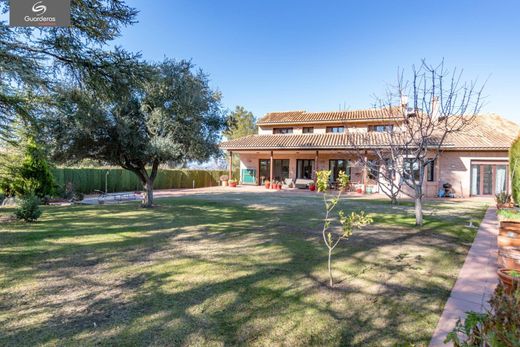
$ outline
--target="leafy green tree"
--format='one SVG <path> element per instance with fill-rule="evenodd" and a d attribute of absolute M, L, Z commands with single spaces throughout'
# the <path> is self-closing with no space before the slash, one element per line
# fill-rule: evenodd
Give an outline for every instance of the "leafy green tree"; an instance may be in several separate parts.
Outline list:
<path fill-rule="evenodd" d="M 509 151 L 510 170 L 512 191 L 512 195 L 513 199 L 516 204 L 520 203 L 520 137 L 518 137 L 512 144 Z"/>
<path fill-rule="evenodd" d="M 73 88 L 63 92 L 60 107 L 45 118 L 46 136 L 53 150 L 53 158 L 59 162 L 76 161 L 91 159 L 122 167 L 135 173 L 143 185 L 144 191 L 142 207 L 151 207 L 153 203 L 153 186 L 160 164 L 167 162 L 204 161 L 217 154 L 221 131 L 225 129 L 226 119 L 221 111 L 220 94 L 209 87 L 207 76 L 200 70 L 195 71 L 191 62 L 167 60 L 160 64 L 152 66 L 142 63 L 123 78 L 121 74 L 116 72 L 111 93 L 101 94 L 94 88 L 80 90 Z"/>
<path fill-rule="evenodd" d="M 346 190 L 349 182 L 348 176 L 342 171 L 339 172 L 338 179 L 338 188 L 337 192 L 333 197 L 326 193 L 329 187 L 331 171 L 327 170 L 317 171 L 317 191 L 323 193 L 323 197 L 325 209 L 325 213 L 324 224 L 322 230 L 322 236 L 325 244 L 328 250 L 328 263 L 329 285 L 333 287 L 332 262 L 332 252 L 338 245 L 341 240 L 349 239 L 355 229 L 360 229 L 373 222 L 371 218 L 365 215 L 363 211 L 359 213 L 353 212 L 349 215 L 345 215 L 344 211 L 340 210 L 337 216 L 341 229 L 340 233 L 331 230 L 331 224 L 334 219 L 333 213 L 340 200 L 342 192 Z"/>
<path fill-rule="evenodd" d="M 229 140 L 255 134 L 257 133 L 257 129 L 256 120 L 252 113 L 241 106 L 236 106 L 234 111 L 229 114 L 228 119 L 228 129 L 223 132 L 223 135 Z"/>
<path fill-rule="evenodd" d="M 256 119 L 251 111 L 247 111 L 243 106 L 236 106 L 234 111 L 229 114 L 228 119 L 227 129 L 222 133 L 226 138 L 230 140 L 250 135 L 256 134 L 258 128 L 256 124 Z M 233 154 L 232 164 L 234 168 L 238 168 L 240 164 L 239 157 L 237 154 Z"/>
<path fill-rule="evenodd" d="M 7 163 L 0 179 L 0 187 L 7 195 L 20 197 L 29 194 L 33 194 L 40 198 L 53 194 L 55 190 L 55 182 L 50 169 L 44 149 L 35 141 L 34 137 L 29 136 L 23 145 L 23 152 L 21 156 L 15 153 L 7 157 L 11 162 Z"/>
<path fill-rule="evenodd" d="M 42 109 L 53 103 L 53 98 L 49 98 L 51 92 L 64 83 L 73 83 L 77 85 L 89 83 L 100 89 L 110 90 L 110 76 L 105 69 L 115 63 L 122 66 L 131 61 L 134 56 L 121 49 L 106 51 L 101 48 L 120 35 L 121 27 L 134 24 L 137 11 L 120 0 L 71 0 L 71 27 L 38 28 L 26 27 L 22 28 L 9 26 L 6 20 L 0 20 L 0 140 L 12 137 L 10 126 L 14 120 L 20 118 L 32 122 L 37 119 Z M 0 11 L 5 14 L 8 10 L 8 1 L 1 1 Z"/>

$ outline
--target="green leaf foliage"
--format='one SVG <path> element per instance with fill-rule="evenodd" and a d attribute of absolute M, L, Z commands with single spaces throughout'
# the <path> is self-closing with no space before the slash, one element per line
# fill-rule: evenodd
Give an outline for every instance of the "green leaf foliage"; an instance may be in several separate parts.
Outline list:
<path fill-rule="evenodd" d="M 29 193 L 21 198 L 18 203 L 18 206 L 15 211 L 15 215 L 17 219 L 26 221 L 27 222 L 34 222 L 40 217 L 42 213 L 39 206 L 40 202 L 39 198 L 32 193 Z"/>
<path fill-rule="evenodd" d="M 55 184 L 50 165 L 47 160 L 45 152 L 42 147 L 35 141 L 33 137 L 29 137 L 23 145 L 23 152 L 21 157 L 14 155 L 8 156 L 13 162 L 7 163 L 5 168 L 0 177 L 0 188 L 6 195 L 15 196 L 22 196 L 34 193 L 37 197 L 42 198 L 53 194 L 55 190 Z"/>
<path fill-rule="evenodd" d="M 11 138 L 10 126 L 14 120 L 20 118 L 27 122 L 33 123 L 38 120 L 42 109 L 49 107 L 55 102 L 51 95 L 61 85 L 68 83 L 94 85 L 108 93 L 112 79 L 106 70 L 115 61 L 122 67 L 129 59 L 135 56 L 120 49 L 104 50 L 110 42 L 119 36 L 123 27 L 134 23 L 137 11 L 119 0 L 71 0 L 71 27 L 38 28 L 32 27 L 10 27 L 5 19 L 0 22 L 0 50 L 2 54 L 0 61 L 0 139 Z M 8 10 L 8 1 L 1 1 L 0 10 L 5 14 Z"/>
<path fill-rule="evenodd" d="M 509 151 L 510 170 L 511 176 L 512 196 L 515 203 L 520 203 L 520 137 L 518 137 L 512 144 Z"/>
<path fill-rule="evenodd" d="M 504 346 L 520 346 L 520 291 L 518 290 L 510 294 L 506 293 L 502 285 L 498 285 L 493 295 L 490 300 L 490 308 L 486 313 L 468 312 L 463 322 L 460 318 L 454 329 L 446 337 L 445 343 L 451 342 L 455 347 L 486 346 L 500 347 Z"/>

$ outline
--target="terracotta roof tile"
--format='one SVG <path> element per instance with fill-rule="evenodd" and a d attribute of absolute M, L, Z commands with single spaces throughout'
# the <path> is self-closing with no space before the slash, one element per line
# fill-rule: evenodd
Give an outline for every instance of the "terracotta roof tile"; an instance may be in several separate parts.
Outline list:
<path fill-rule="evenodd" d="M 268 113 L 258 121 L 258 125 L 282 124 L 301 123 L 332 122 L 342 122 L 367 120 L 381 120 L 398 119 L 402 117 L 401 113 L 399 111 L 397 107 L 394 114 L 387 109 L 372 109 L 349 111 L 323 112 L 290 111 L 286 112 L 276 112 Z"/>
<path fill-rule="evenodd" d="M 353 148 L 355 143 L 362 148 L 387 145 L 390 137 L 387 133 L 369 132 L 367 133 L 350 133 L 298 134 L 252 135 L 221 143 L 220 148 L 230 150 L 259 150 L 282 149 L 331 149 L 342 148 L 346 149 Z M 507 150 L 520 131 L 520 127 L 516 124 L 496 115 L 477 116 L 473 124 L 464 131 L 450 136 L 445 140 L 444 149 L 477 150 Z"/>

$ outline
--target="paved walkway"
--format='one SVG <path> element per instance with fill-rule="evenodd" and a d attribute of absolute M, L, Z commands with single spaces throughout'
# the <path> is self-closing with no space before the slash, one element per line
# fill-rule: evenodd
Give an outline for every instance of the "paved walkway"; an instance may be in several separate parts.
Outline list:
<path fill-rule="evenodd" d="M 457 279 L 450 296 L 446 304 L 430 343 L 430 347 L 437 346 L 447 346 L 443 342 L 447 335 L 454 327 L 458 319 L 464 316 L 464 312 L 471 311 L 483 312 L 487 307 L 489 298 L 498 282 L 496 271 L 497 249 L 496 237 L 498 233 L 498 223 L 495 207 L 490 207 L 487 211 Z"/>

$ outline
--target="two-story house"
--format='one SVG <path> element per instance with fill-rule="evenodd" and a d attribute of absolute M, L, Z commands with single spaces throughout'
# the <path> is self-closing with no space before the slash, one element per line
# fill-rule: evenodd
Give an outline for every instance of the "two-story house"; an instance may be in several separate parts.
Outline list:
<path fill-rule="evenodd" d="M 352 183 L 361 187 L 364 191 L 369 187 L 376 192 L 378 188 L 377 180 L 378 172 L 359 163 L 359 149 L 365 149 L 369 157 L 371 148 L 385 145 L 385 133 L 399 129 L 402 118 L 400 113 L 393 114 L 377 109 L 330 112 L 316 112 L 294 111 L 269 113 L 258 121 L 258 134 L 220 143 L 220 147 L 232 153 L 238 153 L 240 157 L 240 183 L 262 185 L 264 180 L 305 179 L 314 179 L 316 170 L 331 170 L 334 179 L 340 170 L 347 172 Z M 466 130 L 450 137 L 446 142 L 439 157 L 425 170 L 424 191 L 426 196 L 434 198 L 444 183 L 450 183 L 458 196 L 470 196 L 493 195 L 499 192 L 509 190 L 508 150 L 512 142 L 518 135 L 520 128 L 516 124 L 496 115 L 482 115 L 475 118 L 473 125 Z M 359 132 L 364 133 L 363 143 L 354 143 L 352 139 Z"/>

